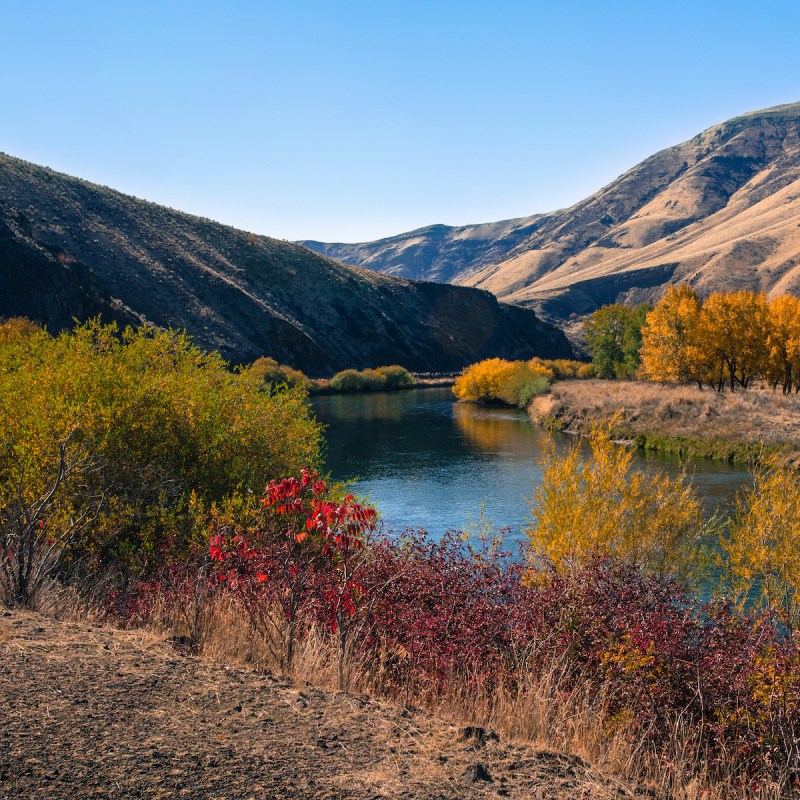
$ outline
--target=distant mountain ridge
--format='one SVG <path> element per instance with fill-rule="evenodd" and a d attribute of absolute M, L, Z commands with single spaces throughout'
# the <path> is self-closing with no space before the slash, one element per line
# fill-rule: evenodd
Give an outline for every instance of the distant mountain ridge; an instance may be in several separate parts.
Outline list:
<path fill-rule="evenodd" d="M 532 311 L 499 302 L 487 291 L 400 279 L 336 262 L 298 245 L 242 231 L 135 198 L 0 153 L 0 315 L 27 315 L 57 330 L 96 314 L 119 321 L 185 328 L 202 347 L 217 349 L 234 362 L 245 362 L 265 354 L 319 376 L 344 368 L 399 363 L 415 371 L 451 371 L 485 357 L 569 356 L 571 349 L 562 332 L 538 319 Z"/>
<path fill-rule="evenodd" d="M 461 276 L 467 264 L 471 270 L 498 261 L 535 231 L 545 215 L 536 215 L 493 223 L 455 227 L 440 224 L 429 226 L 396 236 L 361 244 L 325 243 L 310 240 L 297 243 L 331 258 L 404 278 L 451 282 Z"/>
<path fill-rule="evenodd" d="M 404 277 L 445 280 L 490 290 L 500 299 L 532 307 L 556 321 L 588 313 L 606 302 L 656 299 L 668 284 L 687 282 L 703 293 L 718 289 L 744 288 L 774 292 L 800 293 L 800 102 L 745 114 L 708 129 L 690 140 L 656 153 L 589 197 L 567 209 L 509 221 L 456 228 L 435 226 L 365 244 L 304 244 L 331 257 Z"/>

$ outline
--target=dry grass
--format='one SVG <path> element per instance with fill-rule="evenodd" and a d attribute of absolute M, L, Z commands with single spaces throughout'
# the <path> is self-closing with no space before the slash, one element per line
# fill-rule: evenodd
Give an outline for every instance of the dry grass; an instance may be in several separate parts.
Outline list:
<path fill-rule="evenodd" d="M 588 685 L 581 685 L 566 695 L 560 678 L 567 665 L 555 663 L 545 672 L 524 674 L 519 686 L 513 689 L 502 687 L 476 691 L 476 682 L 454 676 L 445 695 L 433 701 L 411 695 L 406 700 L 455 725 L 478 725 L 498 731 L 504 740 L 541 748 L 554 756 L 581 764 L 596 780 L 593 790 L 584 786 L 585 797 L 607 797 L 610 785 L 625 796 L 634 797 L 644 785 L 658 796 L 686 800 L 772 800 L 784 796 L 778 785 L 741 787 L 732 775 L 708 774 L 698 762 L 693 730 L 676 721 L 670 737 L 671 745 L 667 760 L 651 751 L 642 739 L 630 736 L 630 719 L 610 717 L 606 704 Z M 280 663 L 273 650 L 256 631 L 245 613 L 231 602 L 210 605 L 201 616 L 203 628 L 200 655 L 215 662 L 249 667 L 259 671 L 280 673 Z M 320 631 L 311 628 L 299 639 L 291 677 L 298 685 L 311 685 L 334 692 L 338 689 L 337 651 L 334 643 Z M 388 696 L 379 669 L 356 661 L 350 665 L 350 692 L 379 698 Z M 188 634 L 184 615 L 164 614 L 153 619 L 152 630 L 175 641 Z"/>
<path fill-rule="evenodd" d="M 653 752 L 643 739 L 631 736 L 631 719 L 611 717 L 604 702 L 587 686 L 580 686 L 566 696 L 557 681 L 561 665 L 555 664 L 548 673 L 524 675 L 522 686 L 513 692 L 500 688 L 488 693 L 476 693 L 473 686 L 467 689 L 455 682 L 448 695 L 430 710 L 458 724 L 477 724 L 493 728 L 509 739 L 532 744 L 551 752 L 570 755 L 588 763 L 606 788 L 611 781 L 624 795 L 635 796 L 645 785 L 650 795 L 677 800 L 775 800 L 786 796 L 778 784 L 743 786 L 734 774 L 709 773 L 698 761 L 698 748 L 693 730 L 676 720 L 670 735 L 670 746 L 666 756 Z"/>
<path fill-rule="evenodd" d="M 581 798 L 640 797 L 644 786 L 650 795 L 678 800 L 773 800 L 783 796 L 779 785 L 742 787 L 732 775 L 706 774 L 698 761 L 693 731 L 677 721 L 670 736 L 671 746 L 667 759 L 650 751 L 642 738 L 630 736 L 631 720 L 610 715 L 604 701 L 586 684 L 564 693 L 562 677 L 567 664 L 555 663 L 542 672 L 523 672 L 516 688 L 492 687 L 481 691 L 480 684 L 466 676 L 453 676 L 444 695 L 435 700 L 411 695 L 403 699 L 456 726 L 477 725 L 497 731 L 512 750 L 515 745 L 543 750 L 540 778 L 546 782 L 551 774 L 562 775 L 578 769 L 581 775 Z M 168 643 L 180 649 L 190 650 L 209 662 L 280 675 L 280 659 L 243 610 L 232 602 L 197 594 L 182 608 L 157 603 L 148 626 L 137 631 L 144 646 L 161 648 Z M 305 630 L 297 644 L 291 678 L 299 687 L 312 685 L 338 694 L 338 655 L 335 643 L 319 629 Z M 100 618 L 73 591 L 55 586 L 41 595 L 38 611 L 55 618 L 87 622 Z M 351 696 L 392 697 L 378 667 L 355 659 L 348 666 Z M 425 752 L 405 753 L 404 762 L 414 761 L 417 778 L 431 770 L 442 770 L 438 755 L 447 752 L 448 743 L 443 741 L 441 753 L 432 753 L 437 744 L 429 737 L 413 736 L 416 746 L 425 741 Z M 381 775 L 370 775 L 369 780 L 402 787 L 403 775 L 393 775 L 390 757 L 381 768 Z M 7 640 L 10 632 L 0 617 L 0 644 Z M 426 777 L 435 782 L 437 776 L 432 773 Z"/>
<path fill-rule="evenodd" d="M 785 395 L 763 388 L 721 393 L 695 387 L 639 382 L 591 380 L 557 382 L 547 395 L 535 399 L 530 407 L 531 417 L 538 422 L 555 421 L 562 430 L 581 433 L 593 422 L 619 414 L 619 427 L 633 435 L 642 435 L 650 439 L 683 437 L 706 441 L 740 442 L 794 448 L 800 446 L 800 395 Z"/>

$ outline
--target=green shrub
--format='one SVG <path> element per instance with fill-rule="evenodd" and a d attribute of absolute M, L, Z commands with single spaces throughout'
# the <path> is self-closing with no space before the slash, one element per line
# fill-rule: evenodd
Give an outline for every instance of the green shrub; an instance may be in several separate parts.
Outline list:
<path fill-rule="evenodd" d="M 22 525 L 37 535 L 36 547 L 55 542 L 58 554 L 70 555 L 85 564 L 102 562 L 144 567 L 169 545 L 181 548 L 194 534 L 210 505 L 239 493 L 260 492 L 269 480 L 319 462 L 320 427 L 308 409 L 303 389 L 274 389 L 251 371 L 233 374 L 218 354 L 201 352 L 184 334 L 146 329 L 120 331 L 94 321 L 54 338 L 41 331 L 0 344 L 0 554 L 7 559 Z"/>
<path fill-rule="evenodd" d="M 391 365 L 377 368 L 377 372 L 384 376 L 387 389 L 393 389 L 407 387 L 413 385 L 414 381 L 414 377 L 408 370 L 401 366 L 397 365 Z"/>
<path fill-rule="evenodd" d="M 347 369 L 337 373 L 330 379 L 330 386 L 334 391 L 347 393 L 364 391 L 366 388 L 366 383 L 362 375 L 359 371 L 352 369 Z"/>
<path fill-rule="evenodd" d="M 285 385 L 289 387 L 295 387 L 310 388 L 311 380 L 301 371 L 286 365 L 281 365 L 272 357 L 261 357 L 252 363 L 247 370 L 267 384 L 275 386 Z"/>
<path fill-rule="evenodd" d="M 352 369 L 343 370 L 332 377 L 329 382 L 330 388 L 335 391 L 344 393 L 376 391 L 401 388 L 412 385 L 414 381 L 413 375 L 403 367 L 395 365 L 359 371 Z"/>

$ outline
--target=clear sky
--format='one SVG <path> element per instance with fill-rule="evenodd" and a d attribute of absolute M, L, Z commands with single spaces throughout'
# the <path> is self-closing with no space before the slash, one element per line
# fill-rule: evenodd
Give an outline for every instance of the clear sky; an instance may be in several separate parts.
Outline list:
<path fill-rule="evenodd" d="M 767 2 L 564 0 L 533 1 L 329 0 L 190 2 L 135 0 L 0 0 L 0 151 L 158 202 L 278 238 L 360 242 L 434 223 L 462 224 L 522 216 L 566 206 L 584 197 L 658 149 L 685 140 L 710 125 L 749 110 L 800 100 L 800 1 Z"/>

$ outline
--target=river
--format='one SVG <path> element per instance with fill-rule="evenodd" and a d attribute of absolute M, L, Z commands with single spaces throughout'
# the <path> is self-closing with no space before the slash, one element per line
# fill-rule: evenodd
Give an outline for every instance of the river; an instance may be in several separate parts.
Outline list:
<path fill-rule="evenodd" d="M 384 393 L 322 396 L 312 399 L 317 416 L 327 427 L 326 467 L 334 480 L 352 481 L 352 491 L 373 503 L 379 509 L 387 529 L 395 531 L 423 527 L 436 537 L 448 530 L 463 530 L 469 521 L 477 522 L 484 504 L 484 513 L 496 529 L 507 528 L 511 538 L 520 538 L 528 517 L 528 503 L 542 474 L 538 461 L 548 434 L 521 410 L 456 403 L 449 388 L 441 387 Z M 635 469 L 665 471 L 674 475 L 685 469 L 708 514 L 731 512 L 737 491 L 748 482 L 748 473 L 740 467 L 702 459 L 685 464 L 673 456 L 638 454 L 635 460 Z M 563 449 L 573 443 L 574 437 L 556 434 L 556 446 Z"/>

